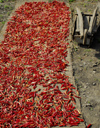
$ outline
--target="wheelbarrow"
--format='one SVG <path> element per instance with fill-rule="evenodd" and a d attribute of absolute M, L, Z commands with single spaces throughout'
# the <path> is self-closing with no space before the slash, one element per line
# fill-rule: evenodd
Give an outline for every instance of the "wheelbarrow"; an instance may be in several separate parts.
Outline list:
<path fill-rule="evenodd" d="M 93 13 L 94 14 L 88 14 L 88 13 L 86 14 L 82 13 L 78 7 L 76 7 L 77 14 L 76 12 L 75 16 L 71 30 L 72 39 L 76 39 L 75 40 L 77 39 L 80 44 L 81 42 L 81 44 L 90 46 L 93 40 L 93 37 L 95 33 L 96 33 L 99 26 L 99 24 L 97 24 L 97 18 L 98 14 L 97 13 L 98 7 L 96 7 Z"/>

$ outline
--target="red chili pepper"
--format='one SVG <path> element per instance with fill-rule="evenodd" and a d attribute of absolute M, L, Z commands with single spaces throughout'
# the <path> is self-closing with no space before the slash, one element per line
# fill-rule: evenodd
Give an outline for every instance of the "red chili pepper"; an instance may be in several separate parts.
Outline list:
<path fill-rule="evenodd" d="M 62 127 L 67 125 L 65 123 L 61 123 L 59 126 Z"/>
<path fill-rule="evenodd" d="M 74 95 L 76 98 L 81 98 L 81 97 Z"/>
<path fill-rule="evenodd" d="M 89 128 L 93 125 L 90 124 L 86 127 Z"/>

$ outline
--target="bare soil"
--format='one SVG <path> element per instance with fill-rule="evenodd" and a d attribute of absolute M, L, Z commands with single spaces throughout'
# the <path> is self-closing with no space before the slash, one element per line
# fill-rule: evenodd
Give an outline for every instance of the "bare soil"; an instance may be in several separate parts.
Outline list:
<path fill-rule="evenodd" d="M 89 48 L 85 46 L 79 45 L 73 45 L 72 59 L 73 63 L 73 74 L 75 78 L 75 82 L 77 86 L 80 93 L 81 101 L 82 113 L 86 124 L 92 124 L 92 128 L 100 128 L 100 39 L 99 41 L 100 35 L 100 29 L 99 29 L 94 38 L 93 45 Z"/>
<path fill-rule="evenodd" d="M 16 0 L 0 0 L 0 30 L 1 30 L 6 21 L 8 17 L 12 11 L 14 9 Z"/>
<path fill-rule="evenodd" d="M 85 121 L 86 125 L 91 124 L 92 124 L 92 127 L 90 128 L 100 128 L 100 27 L 95 35 L 92 46 L 89 49 L 87 46 L 79 45 L 76 41 L 72 41 L 73 45 L 72 52 L 72 56 L 73 72 L 73 76 L 74 74 L 76 84 L 80 93 L 81 101 L 82 114 Z M 8 17 L 12 11 L 14 9 L 16 0 L 2 0 L 2 2 L 0 2 L 0 30 L 1 30 Z M 93 13 L 93 11 L 95 8 L 98 2 L 98 0 L 75 0 L 77 1 L 73 2 L 70 4 L 72 12 L 74 9 L 75 11 L 75 6 L 77 6 L 84 12 Z M 63 0 L 64 2 L 68 2 L 68 0 Z"/>
<path fill-rule="evenodd" d="M 91 47 L 81 45 L 74 40 L 73 43 L 72 57 L 73 67 L 73 74 L 75 78 L 75 82 L 77 86 L 80 93 L 81 101 L 82 112 L 86 125 L 91 124 L 92 124 L 91 128 L 100 128 L 100 28 L 98 28 L 98 30 L 94 37 Z M 75 6 L 79 7 L 82 12 L 93 13 L 93 11 L 97 5 L 98 1 L 90 1 L 83 0 L 85 1 L 77 1 L 72 3 L 71 5 L 71 9 L 74 10 L 75 10 Z M 100 13 L 98 10 L 98 13 L 100 17 Z M 99 20 L 100 22 L 100 19 Z"/>

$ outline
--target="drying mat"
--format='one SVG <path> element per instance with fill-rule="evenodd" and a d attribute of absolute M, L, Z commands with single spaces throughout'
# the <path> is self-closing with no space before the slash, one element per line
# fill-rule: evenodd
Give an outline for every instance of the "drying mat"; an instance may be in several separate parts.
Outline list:
<path fill-rule="evenodd" d="M 13 15 L 10 20 L 7 24 L 7 26 L 4 38 L 0 45 L 0 71 L 1 97 L 0 101 L 1 107 L 1 111 L 0 115 L 1 119 L 0 121 L 1 127 L 5 127 L 9 128 L 12 127 L 16 127 L 21 128 L 19 127 L 38 128 L 47 128 L 55 126 L 59 127 L 62 126 L 76 126 L 81 122 L 83 122 L 83 119 L 81 119 L 80 112 L 75 108 L 76 101 L 75 97 L 77 97 L 77 91 L 73 84 L 69 82 L 69 78 L 67 70 L 69 63 L 66 57 L 69 53 L 68 54 L 69 44 L 69 28 L 70 16 L 69 7 L 67 7 L 65 3 L 61 2 L 53 1 L 52 3 L 40 2 L 27 2 L 23 5 L 19 7 Z M 17 2 L 15 9 L 20 5 Z M 3 34 L 4 27 L 2 32 Z"/>

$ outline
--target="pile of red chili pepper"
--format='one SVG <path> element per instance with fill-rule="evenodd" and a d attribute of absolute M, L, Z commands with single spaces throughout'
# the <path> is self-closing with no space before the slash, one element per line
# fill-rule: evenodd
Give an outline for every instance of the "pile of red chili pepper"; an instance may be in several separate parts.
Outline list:
<path fill-rule="evenodd" d="M 6 32 L 4 40 L 0 43 L 0 127 L 5 128 L 20 128 L 24 127 L 33 128 L 48 128 L 54 126 L 76 126 L 84 120 L 79 117 L 81 113 L 74 107 L 75 101 L 75 97 L 77 97 L 74 91 L 75 87 L 69 82 L 68 78 L 65 74 L 65 69 L 68 65 L 68 61 L 66 60 L 68 44 L 69 28 L 70 14 L 69 9 L 64 2 L 53 1 L 52 3 L 40 2 L 27 2 L 23 5 L 18 8 L 15 13 L 11 18 L 7 25 Z"/>

